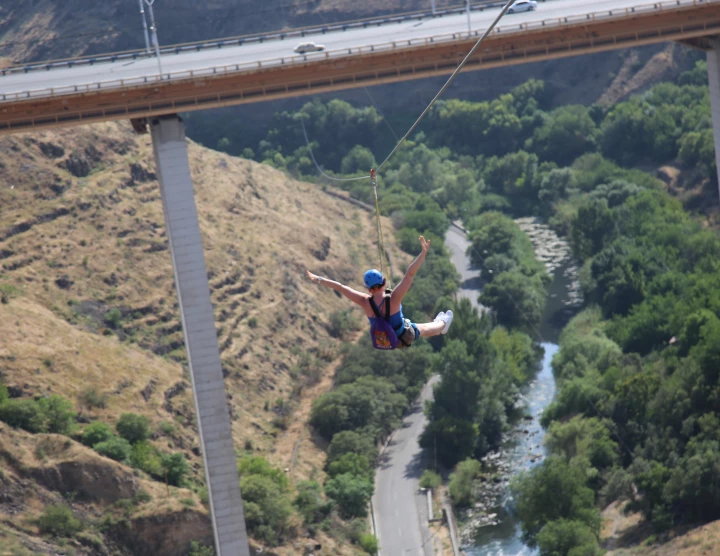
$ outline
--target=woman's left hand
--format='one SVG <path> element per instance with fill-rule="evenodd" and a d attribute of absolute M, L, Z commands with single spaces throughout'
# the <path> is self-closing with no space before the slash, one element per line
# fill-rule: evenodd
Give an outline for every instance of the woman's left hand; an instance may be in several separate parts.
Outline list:
<path fill-rule="evenodd" d="M 312 273 L 308 270 L 306 268 L 306 274 L 309 279 L 314 283 L 318 284 L 320 280 L 319 281 L 319 276 L 316 275 Z"/>

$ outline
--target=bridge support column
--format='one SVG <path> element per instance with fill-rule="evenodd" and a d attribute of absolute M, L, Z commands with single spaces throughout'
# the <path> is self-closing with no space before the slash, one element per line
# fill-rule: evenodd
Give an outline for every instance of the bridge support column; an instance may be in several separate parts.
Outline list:
<path fill-rule="evenodd" d="M 711 47 L 707 52 L 707 60 L 709 87 L 711 110 L 716 163 L 719 185 L 720 183 L 720 37 L 716 37 L 709 41 Z"/>
<path fill-rule="evenodd" d="M 192 383 L 198 427 L 208 489 L 214 535 L 217 554 L 221 556 L 250 556 L 239 484 L 236 459 L 231 434 L 231 427 L 206 267 L 191 177 L 183 122 L 177 115 L 151 119 L 151 130 L 176 286 Z"/>

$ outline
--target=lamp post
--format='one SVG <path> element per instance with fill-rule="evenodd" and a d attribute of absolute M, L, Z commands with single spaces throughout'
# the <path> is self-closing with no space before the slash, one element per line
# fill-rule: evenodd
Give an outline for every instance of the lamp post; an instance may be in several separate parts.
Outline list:
<path fill-rule="evenodd" d="M 150 53 L 150 45 L 147 25 L 145 13 L 144 8 L 144 0 L 138 0 L 143 27 L 145 43 L 147 53 Z"/>
<path fill-rule="evenodd" d="M 435 0 L 431 0 L 431 6 L 432 14 L 434 15 L 436 12 L 436 5 Z"/>
<path fill-rule="evenodd" d="M 155 0 L 143 0 L 149 9 L 150 19 L 150 30 L 152 34 L 151 38 L 155 51 L 158 62 L 158 64 L 161 80 L 162 78 L 162 69 L 161 60 L 158 37 L 157 36 L 157 29 L 154 16 L 153 5 Z"/>
<path fill-rule="evenodd" d="M 470 35 L 471 29 L 470 10 L 470 0 L 466 0 L 466 5 L 468 28 L 468 32 Z"/>

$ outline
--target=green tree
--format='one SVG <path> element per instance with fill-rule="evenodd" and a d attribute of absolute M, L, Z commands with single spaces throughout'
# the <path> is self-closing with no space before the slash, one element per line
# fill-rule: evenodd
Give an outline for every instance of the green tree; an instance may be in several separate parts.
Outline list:
<path fill-rule="evenodd" d="M 72 433 L 74 429 L 77 416 L 73 410 L 73 403 L 61 396 L 57 395 L 52 395 L 46 398 L 41 398 L 37 403 L 44 418 L 46 423 L 45 430 L 50 433 L 63 434 L 67 435 Z"/>
<path fill-rule="evenodd" d="M 332 498 L 338 505 L 339 512 L 346 518 L 357 517 L 365 517 L 367 514 L 367 507 L 374 490 L 372 482 L 365 478 L 359 477 L 346 473 L 335 477 L 327 481 L 325 487 L 325 491 L 328 497 Z"/>
<path fill-rule="evenodd" d="M 595 532 L 583 522 L 563 519 L 548 522 L 537 535 L 537 544 L 541 556 L 599 556 L 605 552 L 600 548 Z"/>
<path fill-rule="evenodd" d="M 582 523 L 595 535 L 599 534 L 600 522 L 599 510 L 594 506 L 594 493 L 586 484 L 585 472 L 582 467 L 568 465 L 565 460 L 556 456 L 551 456 L 540 465 L 516 479 L 512 484 L 512 488 L 516 502 L 515 506 L 522 523 L 523 539 L 531 546 L 538 545 L 538 536 L 546 524 L 561 519 Z"/>
<path fill-rule="evenodd" d="M 342 174 L 354 174 L 360 172 L 369 173 L 370 169 L 378 166 L 371 151 L 367 148 L 360 145 L 356 145 L 351 148 L 346 156 L 342 158 L 340 170 Z"/>
<path fill-rule="evenodd" d="M 283 541 L 288 530 L 289 520 L 292 514 L 292 505 L 284 490 L 268 476 L 250 474 L 242 477 L 240 482 L 240 486 L 244 501 L 244 505 L 246 512 L 246 521 L 249 531 L 254 537 L 265 541 L 271 544 L 277 544 Z"/>
<path fill-rule="evenodd" d="M 121 462 L 127 461 L 130 456 L 132 447 L 126 439 L 118 437 L 113 437 L 105 441 L 100 442 L 94 445 L 93 448 L 99 454 L 114 460 Z"/>
<path fill-rule="evenodd" d="M 347 473 L 357 476 L 373 479 L 374 471 L 366 455 L 348 452 L 328 464 L 328 475 L 331 477 Z"/>
<path fill-rule="evenodd" d="M 297 485 L 297 495 L 293 503 L 303 517 L 304 521 L 308 525 L 320 522 L 328 516 L 332 509 L 332 503 L 323 499 L 321 486 L 315 481 L 300 481 Z"/>
<path fill-rule="evenodd" d="M 148 418 L 142 415 L 131 413 L 123 413 L 116 424 L 116 429 L 119 435 L 131 443 L 140 442 L 148 439 L 150 435 L 150 424 Z"/>
<path fill-rule="evenodd" d="M 85 428 L 82 435 L 82 442 L 87 446 L 92 447 L 101 442 L 104 442 L 110 439 L 114 435 L 112 428 L 106 423 L 99 421 L 94 421 Z"/>
<path fill-rule="evenodd" d="M 160 461 L 163 474 L 169 484 L 176 486 L 182 486 L 185 477 L 189 472 L 189 466 L 183 454 L 179 452 L 171 454 L 161 454 Z"/>
<path fill-rule="evenodd" d="M 568 165 L 581 155 L 596 150 L 596 138 L 598 131 L 594 122 L 590 115 L 589 109 L 580 105 L 569 105 L 560 107 L 551 112 L 540 127 L 536 128 L 531 139 L 525 147 L 534 152 L 542 159 L 553 161 L 562 166 Z"/>
<path fill-rule="evenodd" d="M 452 501 L 455 506 L 460 507 L 468 506 L 472 501 L 473 497 L 473 482 L 477 477 L 480 471 L 480 463 L 476 460 L 472 459 L 468 459 L 459 463 L 456 468 L 454 473 L 451 474 L 448 489 L 449 494 Z"/>

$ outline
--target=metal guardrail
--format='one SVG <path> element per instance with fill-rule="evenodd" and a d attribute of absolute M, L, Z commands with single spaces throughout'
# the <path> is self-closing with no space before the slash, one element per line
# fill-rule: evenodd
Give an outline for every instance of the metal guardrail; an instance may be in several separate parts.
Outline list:
<path fill-rule="evenodd" d="M 14 93 L 0 93 L 0 103 L 68 95 L 139 86 L 151 83 L 161 83 L 236 73 L 244 73 L 281 66 L 298 64 L 325 59 L 342 58 L 354 55 L 371 54 L 421 46 L 427 46 L 468 39 L 479 36 L 480 30 L 469 33 L 456 33 L 424 38 L 404 40 L 365 46 L 264 60 L 159 74 L 155 74 L 125 79 L 118 79 L 74 85 L 30 90 Z M 493 36 L 513 34 L 543 29 L 567 27 L 583 22 L 626 18 L 637 14 L 698 5 L 720 4 L 720 0 L 667 0 L 633 7 L 544 20 L 495 28 Z"/>
<path fill-rule="evenodd" d="M 466 6 L 428 12 L 427 10 L 401 13 L 385 17 L 370 17 L 327 25 L 302 27 L 284 31 L 272 31 L 264 33 L 256 33 L 212 40 L 198 41 L 160 47 L 161 54 L 179 54 L 190 51 L 199 51 L 207 49 L 219 49 L 240 46 L 247 43 L 260 43 L 271 40 L 283 40 L 287 38 L 311 36 L 336 31 L 343 31 L 415 20 L 432 19 L 454 14 L 465 13 Z M 153 58 L 155 54 L 142 49 L 134 49 L 120 52 L 90 55 L 23 64 L 14 64 L 9 67 L 0 69 L 0 75 L 19 73 L 28 73 L 32 71 L 47 70 L 78 65 L 93 65 L 97 63 L 103 63 L 142 58 Z M 485 0 L 470 6 L 471 11 L 482 11 L 491 8 L 504 6 L 505 0 Z"/>

